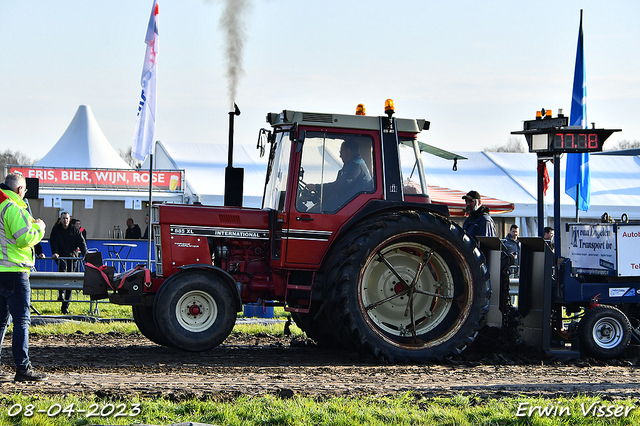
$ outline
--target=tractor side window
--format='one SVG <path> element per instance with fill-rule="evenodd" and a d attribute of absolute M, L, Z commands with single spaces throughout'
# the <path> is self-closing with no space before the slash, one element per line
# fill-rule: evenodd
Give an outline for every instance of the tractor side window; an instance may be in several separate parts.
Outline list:
<path fill-rule="evenodd" d="M 419 169 L 421 163 L 416 156 L 416 155 L 413 145 L 410 146 L 404 143 L 399 143 L 399 154 L 401 166 L 403 189 L 404 194 L 409 195 L 420 195 L 428 193 L 423 188 L 420 176 Z"/>
<path fill-rule="evenodd" d="M 263 208 L 268 208 L 280 211 L 284 211 L 284 207 L 286 192 L 286 188 L 289 169 L 290 149 L 291 143 L 287 132 L 282 133 L 277 133 L 275 137 L 275 155 L 267 177 L 267 181 L 263 203 Z"/>
<path fill-rule="evenodd" d="M 375 177 L 373 173 L 373 141 L 370 136 L 350 134 L 336 134 L 317 132 L 307 132 L 304 143 L 298 181 L 298 186 L 296 200 L 296 209 L 301 212 L 326 213 L 335 213 L 357 195 L 363 193 L 372 193 L 375 189 Z"/>

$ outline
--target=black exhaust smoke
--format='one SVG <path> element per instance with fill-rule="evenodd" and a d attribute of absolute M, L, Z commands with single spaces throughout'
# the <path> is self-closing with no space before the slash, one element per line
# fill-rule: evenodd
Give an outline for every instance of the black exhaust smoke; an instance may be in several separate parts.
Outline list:
<path fill-rule="evenodd" d="M 224 206 L 231 207 L 242 207 L 243 196 L 244 168 L 233 168 L 233 161 L 234 123 L 234 117 L 241 114 L 237 105 L 234 102 L 234 111 L 229 112 L 229 135 L 228 158 L 228 165 L 225 169 L 225 181 Z"/>

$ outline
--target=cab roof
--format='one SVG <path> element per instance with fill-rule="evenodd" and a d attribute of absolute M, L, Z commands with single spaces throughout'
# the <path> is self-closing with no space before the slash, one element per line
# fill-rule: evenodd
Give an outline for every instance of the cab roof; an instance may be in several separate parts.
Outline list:
<path fill-rule="evenodd" d="M 352 115 L 324 113 L 305 112 L 285 110 L 280 113 L 268 113 L 267 120 L 273 127 L 277 127 L 285 125 L 291 125 L 297 122 L 300 125 L 319 126 L 339 128 L 370 130 L 380 130 L 380 117 L 375 116 Z M 397 118 L 396 121 L 399 132 L 419 133 L 423 130 L 428 129 L 429 122 L 423 119 L 411 119 Z"/>

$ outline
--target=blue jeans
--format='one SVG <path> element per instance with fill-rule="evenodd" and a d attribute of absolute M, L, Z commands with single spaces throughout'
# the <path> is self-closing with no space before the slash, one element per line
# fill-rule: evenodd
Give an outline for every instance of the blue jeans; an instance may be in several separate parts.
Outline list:
<path fill-rule="evenodd" d="M 29 364 L 28 349 L 28 335 L 30 324 L 30 300 L 31 292 L 28 273 L 24 272 L 2 272 L 0 275 L 0 349 L 4 339 L 5 333 L 9 323 L 10 314 L 13 319 L 14 326 L 12 347 L 16 368 L 20 370 L 27 368 Z"/>

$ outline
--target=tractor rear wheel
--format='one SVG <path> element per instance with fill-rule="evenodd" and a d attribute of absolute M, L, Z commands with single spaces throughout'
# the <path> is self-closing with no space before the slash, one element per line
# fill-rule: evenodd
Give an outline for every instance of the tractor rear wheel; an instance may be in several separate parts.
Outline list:
<path fill-rule="evenodd" d="M 157 329 L 153 315 L 153 307 L 149 306 L 132 306 L 132 310 L 134 321 L 138 327 L 142 335 L 143 335 L 156 344 L 169 347 L 173 346 L 169 340 Z"/>
<path fill-rule="evenodd" d="M 230 290 L 221 279 L 213 274 L 200 271 L 191 271 L 182 274 L 169 282 L 160 291 L 156 297 L 156 303 L 154 307 L 155 320 L 159 331 L 176 347 L 185 350 L 194 352 L 208 350 L 217 346 L 225 340 L 232 331 L 236 318 L 236 313 L 233 295 Z"/>
<path fill-rule="evenodd" d="M 631 326 L 629 321 L 625 314 L 615 307 L 606 305 L 601 305 L 586 311 L 578 326 L 579 339 L 581 352 L 592 357 L 602 359 L 608 359 L 615 358 L 623 354 L 629 346 L 631 337 Z"/>
<path fill-rule="evenodd" d="M 488 270 L 483 256 L 474 243 L 459 227 L 447 219 L 427 212 L 405 211 L 371 217 L 355 227 L 337 244 L 327 265 L 328 278 L 335 291 L 331 304 L 331 317 L 344 342 L 351 342 L 355 348 L 394 362 L 424 362 L 459 353 L 472 343 L 484 321 L 489 307 L 490 287 Z"/>

